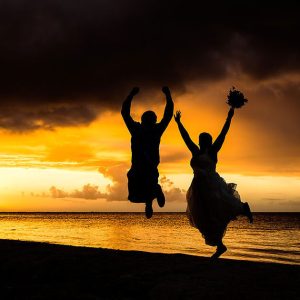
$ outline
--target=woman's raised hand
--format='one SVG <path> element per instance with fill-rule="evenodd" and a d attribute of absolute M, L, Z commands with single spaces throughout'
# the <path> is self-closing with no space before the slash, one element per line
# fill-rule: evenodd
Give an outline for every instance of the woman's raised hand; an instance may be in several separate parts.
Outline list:
<path fill-rule="evenodd" d="M 181 116 L 181 112 L 180 111 L 176 111 L 176 115 L 175 113 L 174 118 L 176 122 L 176 123 L 180 123 Z"/>
<path fill-rule="evenodd" d="M 228 113 L 228 118 L 232 119 L 231 118 L 233 117 L 234 113 L 234 108 L 231 107 Z"/>

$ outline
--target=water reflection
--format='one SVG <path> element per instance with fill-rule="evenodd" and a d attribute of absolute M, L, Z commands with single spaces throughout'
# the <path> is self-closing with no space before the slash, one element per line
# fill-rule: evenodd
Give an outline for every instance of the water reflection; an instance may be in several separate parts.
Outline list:
<path fill-rule="evenodd" d="M 15 213 L 1 213 L 0 218 L 0 239 L 14 239 L 36 241 L 70 245 L 96 247 L 129 250 L 137 250 L 153 252 L 174 253 L 181 253 L 205 256 L 210 256 L 213 252 L 213 248 L 206 246 L 198 231 L 190 226 L 184 213 L 169 213 L 157 214 L 150 220 L 145 219 L 143 214 L 135 213 L 35 213 L 31 214 Z M 228 258 L 261 261 L 268 261 L 284 263 L 300 264 L 300 214 L 255 214 L 255 222 L 252 226 L 243 219 L 230 223 L 224 241 L 229 250 L 224 256 Z"/>

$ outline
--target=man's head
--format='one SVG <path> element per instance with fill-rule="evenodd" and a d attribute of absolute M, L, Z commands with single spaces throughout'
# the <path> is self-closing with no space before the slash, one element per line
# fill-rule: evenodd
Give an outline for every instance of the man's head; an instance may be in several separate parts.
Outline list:
<path fill-rule="evenodd" d="M 152 111 L 148 111 L 144 112 L 141 118 L 142 125 L 149 126 L 153 125 L 157 122 L 157 118 L 156 114 Z"/>

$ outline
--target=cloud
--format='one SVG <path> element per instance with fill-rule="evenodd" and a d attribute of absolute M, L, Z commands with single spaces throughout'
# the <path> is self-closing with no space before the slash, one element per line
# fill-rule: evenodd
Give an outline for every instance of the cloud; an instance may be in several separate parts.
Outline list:
<path fill-rule="evenodd" d="M 52 130 L 58 126 L 71 126 L 86 125 L 92 122 L 96 117 L 96 113 L 89 107 L 81 105 L 58 105 L 60 106 L 41 107 L 37 110 L 35 107 L 29 108 L 17 106 L 19 107 L 0 107 L 0 127 L 8 129 L 17 132 L 31 131 L 37 129 L 43 129 Z"/>
<path fill-rule="evenodd" d="M 107 110 L 118 110 L 129 88 L 134 85 L 141 85 L 146 89 L 156 89 L 162 85 L 168 84 L 178 91 L 183 91 L 187 82 L 195 80 L 214 81 L 226 78 L 231 74 L 242 73 L 259 80 L 292 72 L 299 72 L 300 65 L 298 35 L 299 23 L 297 2 L 283 6 L 274 2 L 272 6 L 254 3 L 255 1 L 239 4 L 233 1 L 215 3 L 191 1 L 187 4 L 176 0 L 170 6 L 169 1 L 146 0 L 142 3 L 136 0 L 96 1 L 47 0 L 43 1 L 26 0 L 2 0 L 0 4 L 0 37 L 1 41 L 0 58 L 1 71 L 0 76 L 0 127 L 17 131 L 32 130 L 40 128 L 51 129 L 57 126 L 73 126 L 79 124 L 87 124 L 94 120 L 97 114 Z"/>
<path fill-rule="evenodd" d="M 78 198 L 94 200 L 96 199 L 103 198 L 105 194 L 101 193 L 98 186 L 88 184 L 83 186 L 82 190 L 75 190 L 71 195 L 72 198 Z"/>
<path fill-rule="evenodd" d="M 71 192 L 66 192 L 53 186 L 49 189 L 51 198 L 76 198 L 90 200 L 94 200 L 103 198 L 107 195 L 102 193 L 101 193 L 98 186 L 89 184 L 87 184 L 83 186 L 81 190 L 77 190 L 77 189 Z"/>
<path fill-rule="evenodd" d="M 53 186 L 50 189 L 50 196 L 54 198 L 74 198 L 90 200 L 102 199 L 106 199 L 108 201 L 122 201 L 127 200 L 127 193 L 128 195 L 127 186 L 127 176 L 128 164 L 120 164 L 115 166 L 109 167 L 100 167 L 99 172 L 103 174 L 107 178 L 111 179 L 112 183 L 107 185 L 104 192 L 100 192 L 100 186 L 88 184 L 84 185 L 81 189 L 77 189 L 70 192 L 66 192 Z"/>
<path fill-rule="evenodd" d="M 127 164 L 122 164 L 113 167 L 107 168 L 100 168 L 99 171 L 106 177 L 112 180 L 112 184 L 106 185 L 106 192 L 101 192 L 99 186 L 95 185 L 88 184 L 84 185 L 81 189 L 76 189 L 70 192 L 67 192 L 54 186 L 49 189 L 50 195 L 44 194 L 44 196 L 49 196 L 53 198 L 73 198 L 89 200 L 104 199 L 108 201 L 127 201 L 127 196 L 128 192 L 127 187 L 127 178 L 126 176 L 128 168 Z M 166 200 L 170 202 L 175 201 L 183 201 L 185 198 L 185 190 L 175 187 L 173 182 L 164 176 L 160 179 L 160 184 L 161 184 L 165 194 Z"/>
<path fill-rule="evenodd" d="M 286 161 L 282 164 L 282 168 L 291 169 L 296 170 L 298 165 L 300 145 L 300 132 L 297 125 L 300 117 L 300 76 L 286 76 L 258 84 L 247 91 L 251 100 L 252 100 L 247 107 L 247 113 L 243 116 L 244 120 L 252 127 L 252 140 L 256 145 L 260 145 L 261 149 L 255 152 L 265 152 L 262 156 L 265 160 L 274 159 L 278 161 Z"/>
<path fill-rule="evenodd" d="M 127 184 L 127 174 L 129 167 L 129 165 L 125 164 L 120 164 L 115 166 L 109 167 L 101 167 L 99 168 L 99 172 L 103 174 L 106 178 L 108 178 L 112 180 L 112 184 L 108 185 L 106 188 L 107 191 L 106 200 L 111 201 L 118 201 L 127 200 L 128 193 Z"/>
<path fill-rule="evenodd" d="M 127 186 L 127 174 L 129 167 L 127 164 L 121 164 L 116 166 L 108 168 L 100 168 L 99 171 L 106 177 L 111 179 L 113 183 L 107 186 L 107 195 L 105 198 L 109 201 L 114 201 L 127 200 L 128 191 Z M 162 176 L 159 180 L 165 195 L 166 201 L 181 201 L 185 199 L 185 190 L 175 187 L 173 182 L 165 176 Z"/>
<path fill-rule="evenodd" d="M 69 194 L 66 192 L 62 190 L 57 188 L 54 186 L 53 186 L 49 189 L 51 197 L 56 198 L 64 198 L 68 197 Z"/>
<path fill-rule="evenodd" d="M 160 180 L 160 183 L 164 192 L 166 200 L 169 202 L 178 201 L 180 202 L 185 201 L 186 197 L 186 191 L 177 187 L 175 187 L 173 182 L 165 176 L 162 176 Z"/>

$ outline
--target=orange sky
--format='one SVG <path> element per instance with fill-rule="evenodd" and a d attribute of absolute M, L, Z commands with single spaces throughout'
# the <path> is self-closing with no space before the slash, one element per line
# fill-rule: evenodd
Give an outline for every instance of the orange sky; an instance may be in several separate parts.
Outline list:
<path fill-rule="evenodd" d="M 89 125 L 74 127 L 61 127 L 54 130 L 40 130 L 18 133 L 4 130 L 0 131 L 0 211 L 143 211 L 143 205 L 132 204 L 127 201 L 126 172 L 130 163 L 130 136 L 119 113 L 114 111 L 108 111 L 99 115 L 97 119 Z M 299 135 L 294 135 L 298 112 L 293 111 L 293 107 L 283 105 L 280 84 L 299 83 L 299 77 L 292 75 L 267 81 L 254 82 L 247 78 L 234 78 L 214 83 L 193 82 L 186 86 L 185 91 L 180 94 L 174 94 L 175 110 L 180 109 L 182 113 L 182 121 L 196 143 L 199 132 L 210 131 L 215 138 L 225 121 L 228 108 L 225 102 L 227 91 L 233 83 L 244 92 L 249 101 L 248 105 L 236 111 L 231 127 L 219 156 L 218 172 L 229 182 L 236 182 L 242 199 L 250 203 L 254 211 L 300 211 L 300 202 Z M 161 162 L 159 169 L 167 199 L 166 207 L 161 211 L 185 211 L 185 193 L 192 179 L 192 171 L 189 165 L 190 155 L 181 138 L 173 119 L 161 140 Z M 156 92 L 149 96 L 141 92 L 133 101 L 132 112 L 135 119 L 139 120 L 142 112 L 147 109 L 155 110 L 160 118 L 163 110 L 165 101 L 163 95 Z"/>
<path fill-rule="evenodd" d="M 247 105 L 236 112 L 228 135 L 219 156 L 218 171 L 228 181 L 236 182 L 243 201 L 249 202 L 254 211 L 300 211 L 300 133 L 299 129 L 300 109 L 300 44 L 296 38 L 299 34 L 299 2 L 284 4 L 274 1 L 272 5 L 250 1 L 239 3 L 235 1 L 190 1 L 188 5 L 178 0 L 168 1 L 138 0 L 93 1 L 28 0 L 24 1 L 2 1 L 0 5 L 0 140 L 0 211 L 144 211 L 143 205 L 134 205 L 127 201 L 126 173 L 130 165 L 130 136 L 119 113 L 123 99 L 133 86 L 140 86 L 141 92 L 133 102 L 132 112 L 137 121 L 145 109 L 153 109 L 161 117 L 165 101 L 160 87 L 170 85 L 176 108 L 182 110 L 182 121 L 196 143 L 199 132 L 206 131 L 216 137 L 223 125 L 228 109 L 225 100 L 229 89 L 233 86 L 242 91 L 249 100 Z M 185 193 L 192 179 L 192 171 L 189 165 L 190 156 L 173 120 L 161 140 L 160 179 L 168 201 L 163 211 L 185 211 Z"/>

